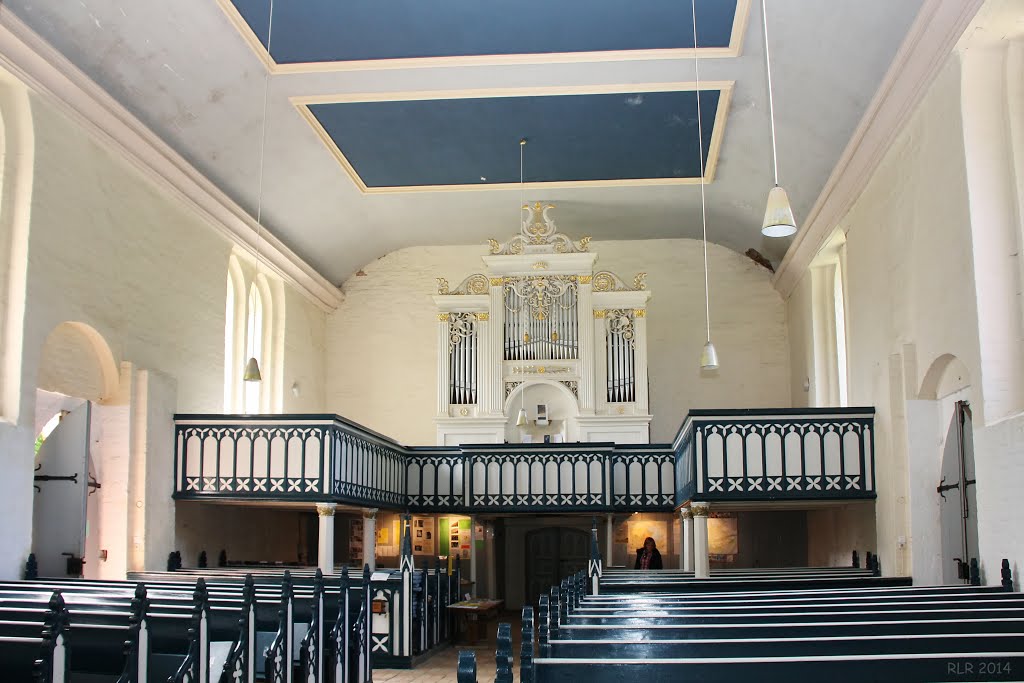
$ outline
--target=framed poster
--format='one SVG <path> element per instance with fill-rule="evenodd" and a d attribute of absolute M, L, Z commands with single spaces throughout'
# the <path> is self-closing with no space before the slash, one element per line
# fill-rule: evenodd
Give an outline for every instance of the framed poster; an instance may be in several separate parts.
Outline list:
<path fill-rule="evenodd" d="M 434 548 L 434 528 L 435 522 L 432 517 L 413 517 L 412 522 L 412 530 L 413 551 L 417 554 L 424 554 L 433 555 L 435 551 Z"/>

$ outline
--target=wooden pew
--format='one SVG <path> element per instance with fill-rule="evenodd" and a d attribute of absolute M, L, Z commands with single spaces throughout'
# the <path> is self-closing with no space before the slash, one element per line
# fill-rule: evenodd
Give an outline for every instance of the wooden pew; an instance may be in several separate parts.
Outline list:
<path fill-rule="evenodd" d="M 1003 587 L 878 587 L 862 590 L 745 591 L 740 593 L 584 597 L 578 576 L 565 581 L 548 596 L 542 596 L 539 614 L 541 655 L 535 658 L 532 649 L 533 610 L 524 610 L 524 635 L 521 668 L 523 683 L 588 680 L 597 683 L 626 680 L 660 681 L 809 680 L 851 681 L 903 679 L 907 681 L 950 680 L 1018 680 L 1024 668 L 1024 600 L 1003 590 L 1009 585 L 1008 564 L 1004 562 Z"/>
<path fill-rule="evenodd" d="M 69 679 L 67 650 L 68 632 L 68 613 L 59 592 L 54 592 L 48 602 L 45 614 L 41 621 L 9 621 L 5 613 L 0 624 L 0 660 L 3 664 L 3 671 L 8 680 L 32 680 L 38 683 L 66 683 Z"/>

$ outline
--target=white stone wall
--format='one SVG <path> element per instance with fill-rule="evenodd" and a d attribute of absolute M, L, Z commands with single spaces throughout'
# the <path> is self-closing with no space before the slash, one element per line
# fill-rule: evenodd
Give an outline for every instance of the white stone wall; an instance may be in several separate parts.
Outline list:
<path fill-rule="evenodd" d="M 1024 564 L 1024 542 L 1020 542 L 1021 418 L 1012 411 L 1019 410 L 1020 304 L 1015 275 L 1023 265 L 1017 246 L 1022 226 L 1005 195 L 1012 194 L 1004 176 L 992 188 L 993 173 L 1013 175 L 992 137 L 1008 133 L 993 122 L 1014 126 L 988 110 L 999 107 L 1000 79 L 1013 80 L 1006 63 L 988 54 L 953 55 L 893 143 L 865 189 L 838 227 L 846 233 L 847 316 L 850 404 L 876 406 L 877 539 L 885 573 L 911 573 L 929 581 L 939 574 L 935 493 L 947 421 L 940 418 L 943 381 L 965 387 L 957 396 L 970 401 L 974 415 L 979 535 L 983 575 L 988 582 L 998 581 L 998 561 L 1003 556 Z M 807 274 L 788 301 L 794 403 L 801 394 L 803 376 L 815 381 L 815 360 L 822 354 L 809 337 L 812 317 L 823 314 L 812 303 L 810 278 Z M 971 75 L 986 65 L 995 71 L 980 81 Z M 946 378 L 943 372 L 951 361 L 957 369 L 956 377 Z M 855 517 L 842 520 L 855 526 L 868 523 Z M 813 526 L 827 527 L 826 515 Z"/>
<path fill-rule="evenodd" d="M 44 99 L 32 95 L 29 121 L 17 121 L 30 126 L 34 140 L 27 267 L 24 279 L 26 313 L 17 335 L 20 347 L 16 421 L 0 423 L 0 451 L 5 459 L 5 476 L 0 479 L 0 544 L 6 551 L 0 558 L 0 577 L 9 578 L 20 574 L 30 543 L 35 396 L 45 340 L 60 322 L 75 321 L 92 327 L 108 345 L 116 367 L 122 360 L 168 378 L 170 395 L 161 394 L 157 406 L 142 407 L 146 419 L 136 415 L 130 429 L 144 426 L 167 443 L 155 444 L 145 434 L 131 433 L 132 460 L 164 450 L 164 456 L 150 460 L 144 481 L 151 489 L 145 500 L 144 533 L 134 533 L 128 541 L 149 537 L 163 547 L 144 547 L 145 566 L 159 567 L 173 546 L 172 472 L 166 452 L 174 446 L 170 434 L 172 412 L 220 412 L 223 403 L 225 286 L 230 244 L 228 240 L 49 105 Z M 323 313 L 282 285 L 281 309 L 291 316 L 293 334 L 284 332 L 278 380 L 289 387 L 296 381 L 307 390 L 288 404 L 311 410 L 322 410 Z M 10 245 L 12 228 L 8 221 L 0 220 L 3 241 Z M 117 563 L 133 562 L 121 547 Z M 11 302 L 5 300 L 4 317 L 12 310 Z M 127 515 L 122 499 L 121 525 Z"/>
<path fill-rule="evenodd" d="M 597 270 L 612 270 L 629 282 L 637 272 L 648 272 L 647 284 L 653 295 L 648 308 L 651 426 L 652 441 L 671 441 L 689 408 L 789 407 L 789 354 L 784 303 L 769 283 L 770 273 L 743 256 L 713 244 L 709 245 L 712 335 L 723 367 L 716 375 L 702 376 L 699 370 L 700 351 L 705 341 L 703 275 L 700 241 L 668 240 L 593 242 L 590 249 L 598 254 Z M 487 253 L 487 246 L 409 247 L 389 254 L 368 265 L 344 284 L 345 303 L 327 319 L 327 408 L 408 444 L 422 445 L 435 443 L 437 320 L 431 296 L 436 293 L 436 277 L 445 277 L 454 288 L 467 275 L 484 271 L 480 258 Z M 561 226 L 571 236 L 586 234 L 585 226 Z"/>

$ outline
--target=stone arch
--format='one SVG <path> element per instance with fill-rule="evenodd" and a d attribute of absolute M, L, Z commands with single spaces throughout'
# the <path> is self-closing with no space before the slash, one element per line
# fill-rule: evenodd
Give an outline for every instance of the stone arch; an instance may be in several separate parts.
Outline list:
<path fill-rule="evenodd" d="M 933 361 L 925 375 L 917 397 L 922 400 L 937 400 L 971 385 L 970 373 L 966 365 L 956 356 L 948 353 L 941 355 Z"/>
<path fill-rule="evenodd" d="M 569 405 L 573 407 L 574 412 L 572 416 L 579 417 L 579 409 L 577 396 L 564 384 L 560 381 L 552 379 L 532 379 L 521 383 L 511 391 L 505 401 L 505 411 L 507 415 L 515 415 L 521 402 L 521 396 L 524 391 L 531 387 L 544 386 L 549 386 L 553 387 L 564 396 Z"/>
<path fill-rule="evenodd" d="M 99 332 L 85 323 L 69 321 L 59 324 L 48 334 L 41 352 L 37 385 L 40 389 L 100 403 L 112 400 L 117 393 L 119 385 L 118 366 L 107 342 Z"/>

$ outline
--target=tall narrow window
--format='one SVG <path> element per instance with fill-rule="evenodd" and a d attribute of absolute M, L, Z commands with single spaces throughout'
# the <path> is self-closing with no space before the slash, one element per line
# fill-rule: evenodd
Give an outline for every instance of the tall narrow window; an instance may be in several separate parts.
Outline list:
<path fill-rule="evenodd" d="M 842 272 L 840 263 L 836 264 L 834 271 L 834 285 L 833 283 L 836 338 L 837 379 L 839 406 L 844 407 L 848 406 L 847 340 L 846 334 L 844 294 Z"/>
<path fill-rule="evenodd" d="M 247 309 L 246 331 L 247 337 L 245 358 L 256 358 L 265 376 L 267 371 L 263 353 L 263 304 L 261 295 L 255 283 L 250 288 Z M 258 413 L 261 408 L 261 389 L 264 382 L 244 382 L 244 408 L 246 413 Z"/>
<path fill-rule="evenodd" d="M 227 284 L 225 314 L 224 393 L 224 412 L 231 412 L 233 408 L 235 366 L 239 361 L 236 356 L 235 349 L 235 317 L 236 313 L 235 286 L 233 273 L 229 272 L 227 278 Z"/>

